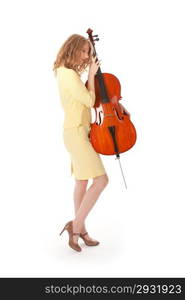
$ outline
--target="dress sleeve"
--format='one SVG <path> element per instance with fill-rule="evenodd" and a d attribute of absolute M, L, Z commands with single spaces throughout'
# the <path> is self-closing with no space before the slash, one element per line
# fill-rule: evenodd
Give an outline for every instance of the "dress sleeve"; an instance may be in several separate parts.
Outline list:
<path fill-rule="evenodd" d="M 95 93 L 92 91 L 88 91 L 88 90 L 85 85 L 82 81 L 79 76 L 75 71 L 71 69 L 67 69 L 66 71 L 61 74 L 59 74 L 59 84 L 60 84 L 71 94 L 73 98 L 83 104 L 87 107 L 93 107 L 95 102 Z"/>

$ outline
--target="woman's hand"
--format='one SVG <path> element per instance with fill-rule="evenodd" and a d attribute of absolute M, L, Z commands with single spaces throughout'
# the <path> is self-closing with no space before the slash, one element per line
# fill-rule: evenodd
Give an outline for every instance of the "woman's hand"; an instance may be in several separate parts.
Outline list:
<path fill-rule="evenodd" d="M 89 69 L 89 76 L 95 76 L 100 65 L 100 62 L 97 60 L 96 62 L 97 57 L 95 56 L 96 57 L 92 57 L 92 59 Z"/>
<path fill-rule="evenodd" d="M 120 102 L 119 104 L 122 109 L 122 112 L 128 116 L 130 119 L 130 114 L 126 109 Z"/>
<path fill-rule="evenodd" d="M 124 114 L 126 114 L 130 119 L 130 114 L 125 108 L 124 106 Z"/>

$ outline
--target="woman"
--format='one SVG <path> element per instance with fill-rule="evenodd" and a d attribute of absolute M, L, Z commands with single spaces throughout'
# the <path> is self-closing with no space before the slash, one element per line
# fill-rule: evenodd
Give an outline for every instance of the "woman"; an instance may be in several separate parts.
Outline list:
<path fill-rule="evenodd" d="M 65 41 L 58 53 L 53 69 L 56 75 L 58 84 L 61 103 L 65 113 L 63 137 L 65 146 L 70 155 L 71 161 L 71 171 L 74 175 L 75 179 L 74 198 L 75 216 L 74 220 L 69 221 L 64 227 L 60 234 L 67 229 L 69 236 L 69 246 L 77 251 L 81 251 L 78 241 L 80 236 L 88 246 L 97 246 L 99 242 L 91 238 L 88 233 L 85 226 L 85 220 L 101 193 L 108 184 L 108 178 L 99 154 L 95 151 L 90 142 L 89 137 L 91 118 L 91 112 L 90 108 L 94 106 L 95 100 L 95 96 L 94 77 L 100 65 L 99 61 L 96 61 L 96 57 L 92 57 L 93 49 L 89 40 L 77 34 L 73 34 Z M 88 79 L 88 86 L 86 87 L 79 77 L 89 66 Z M 86 190 L 89 178 L 93 179 L 92 185 Z"/>

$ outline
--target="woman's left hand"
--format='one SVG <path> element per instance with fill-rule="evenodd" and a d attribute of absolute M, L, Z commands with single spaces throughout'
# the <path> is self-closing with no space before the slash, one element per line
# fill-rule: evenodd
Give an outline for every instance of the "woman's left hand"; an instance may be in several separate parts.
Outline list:
<path fill-rule="evenodd" d="M 130 114 L 124 107 L 124 112 L 130 119 Z"/>
<path fill-rule="evenodd" d="M 130 114 L 126 109 L 120 102 L 119 104 L 122 108 L 124 114 L 126 114 L 130 119 Z"/>

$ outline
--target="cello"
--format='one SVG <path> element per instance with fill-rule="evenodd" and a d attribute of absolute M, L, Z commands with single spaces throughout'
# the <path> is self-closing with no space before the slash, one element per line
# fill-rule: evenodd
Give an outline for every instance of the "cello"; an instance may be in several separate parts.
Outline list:
<path fill-rule="evenodd" d="M 96 152 L 105 155 L 116 155 L 116 159 L 118 159 L 126 189 L 127 187 L 126 182 L 123 173 L 120 162 L 120 153 L 126 152 L 133 147 L 136 141 L 137 137 L 136 130 L 132 122 L 131 122 L 129 114 L 125 111 L 123 106 L 118 102 L 122 99 L 121 94 L 121 87 L 120 83 L 118 79 L 115 75 L 108 73 L 102 73 L 100 66 L 95 76 L 95 94 L 96 98 L 95 103 L 93 107 L 95 111 L 95 122 L 90 124 L 91 128 L 90 129 L 89 138 L 92 145 Z M 87 32 L 89 39 L 93 47 L 93 56 L 97 56 L 95 45 L 95 41 L 99 41 L 98 35 L 92 35 L 93 30 L 89 28 Z M 87 88 L 88 80 L 85 84 Z"/>

